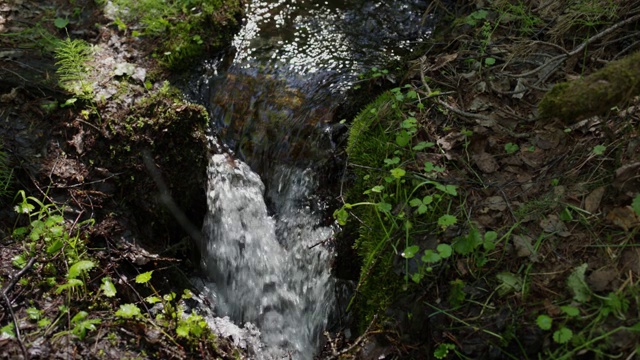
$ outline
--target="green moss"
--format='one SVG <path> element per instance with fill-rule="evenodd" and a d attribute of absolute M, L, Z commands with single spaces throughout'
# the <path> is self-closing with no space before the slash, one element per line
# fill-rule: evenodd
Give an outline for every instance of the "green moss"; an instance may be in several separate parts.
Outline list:
<path fill-rule="evenodd" d="M 354 308 L 359 320 L 359 329 L 364 330 L 374 315 L 382 313 L 396 298 L 403 283 L 402 277 L 393 271 L 395 255 L 391 241 L 387 238 L 374 206 L 362 206 L 352 209 L 357 217 L 361 220 L 355 245 L 358 255 L 363 261 L 358 292 L 355 298 Z M 367 200 L 368 195 L 363 195 L 363 191 L 378 184 L 379 176 L 371 176 L 371 169 L 380 168 L 388 154 L 393 151 L 390 127 L 399 123 L 402 115 L 398 109 L 390 92 L 385 92 L 370 104 L 354 119 L 349 136 L 347 150 L 349 161 L 354 166 L 353 171 L 356 178 L 347 195 L 347 201 L 353 203 Z M 384 173 L 381 169 L 380 176 Z"/>
<path fill-rule="evenodd" d="M 640 93 L 640 51 L 618 61 L 612 62 L 596 72 L 582 79 L 571 82 L 557 84 L 552 90 L 548 92 L 539 104 L 539 113 L 541 118 L 557 118 L 566 123 L 570 124 L 588 117 L 604 113 L 613 107 L 622 103 Z"/>
<path fill-rule="evenodd" d="M 135 31 L 135 35 L 149 36 L 158 41 L 158 46 L 153 55 L 166 67 L 172 70 L 186 70 L 205 54 L 211 54 L 219 50 L 227 44 L 239 26 L 239 15 L 243 9 L 240 0 L 190 0 L 186 1 L 134 0 L 113 0 L 118 9 L 116 22 L 121 29 L 127 29 L 127 24 L 132 28 L 142 28 Z"/>

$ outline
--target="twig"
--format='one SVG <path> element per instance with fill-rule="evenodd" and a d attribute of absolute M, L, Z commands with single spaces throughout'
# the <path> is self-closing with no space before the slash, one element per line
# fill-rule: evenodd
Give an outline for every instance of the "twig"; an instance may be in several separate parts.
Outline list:
<path fill-rule="evenodd" d="M 37 258 L 35 257 L 31 257 L 26 264 L 11 280 L 8 284 L 3 291 L 3 295 L 6 295 L 15 285 L 26 272 L 29 271 L 35 262 Z"/>
<path fill-rule="evenodd" d="M 459 115 L 484 121 L 486 123 L 479 123 L 480 125 L 494 128 L 496 130 L 505 133 L 514 138 L 526 138 L 531 136 L 531 133 L 526 132 L 524 133 L 516 133 L 509 129 L 497 123 L 496 120 L 484 115 L 471 113 L 458 109 L 448 104 L 441 100 L 438 100 L 438 103 L 446 108 L 451 111 Z"/>
<path fill-rule="evenodd" d="M 203 239 L 203 236 L 201 232 L 190 220 L 174 200 L 170 193 L 169 189 L 163 179 L 159 169 L 156 166 L 149 150 L 146 149 L 142 151 L 143 162 L 147 170 L 158 188 L 160 193 L 159 200 L 170 212 L 178 223 L 189 235 L 192 239 L 198 243 L 202 243 Z"/>
<path fill-rule="evenodd" d="M 343 355 L 347 354 L 361 344 L 366 338 L 370 333 L 370 331 L 377 319 L 377 315 L 374 316 L 371 322 L 368 326 L 364 333 L 354 341 L 354 343 L 347 348 L 342 350 L 338 352 L 332 349 L 333 354 L 327 359 L 339 359 Z M 325 332 L 325 334 L 330 340 L 329 336 Z"/>
<path fill-rule="evenodd" d="M 36 257 L 31 257 L 25 266 L 13 277 L 9 283 L 2 292 L 2 296 L 8 308 L 8 311 L 11 317 L 13 322 L 17 340 L 23 354 L 25 360 L 29 360 L 29 355 L 23 342 L 20 331 L 19 326 L 14 313 L 11 302 L 8 297 L 7 294 L 15 285 L 24 274 L 31 269 L 36 260 Z"/>
<path fill-rule="evenodd" d="M 442 100 L 438 99 L 437 103 L 441 105 L 450 111 L 451 111 L 457 114 L 465 117 L 477 119 L 482 120 L 491 124 L 495 124 L 495 119 L 493 119 L 487 116 L 480 114 L 470 113 L 459 109 L 452 106 L 448 104 Z"/>
<path fill-rule="evenodd" d="M 3 292 L 2 296 L 7 305 L 8 309 L 8 311 L 12 319 L 14 326 L 16 337 L 16 339 L 18 342 L 22 352 L 25 360 L 28 360 L 28 353 L 22 340 L 20 332 L 18 323 L 15 316 L 11 303 L 6 294 Z"/>
<path fill-rule="evenodd" d="M 315 243 L 315 244 L 308 246 L 308 250 L 312 249 L 318 246 L 319 245 L 323 245 L 327 243 L 328 242 L 335 240 L 334 237 L 328 237 L 328 238 Z"/>
<path fill-rule="evenodd" d="M 532 70 L 525 73 L 517 74 L 511 74 L 505 73 L 505 75 L 512 77 L 527 77 L 532 75 L 553 64 L 553 68 L 549 72 L 546 77 L 547 78 L 554 73 L 557 68 L 564 60 L 581 52 L 589 45 L 625 25 L 640 19 L 640 14 L 637 14 L 608 28 L 588 39 L 572 50 L 568 52 L 564 50 L 565 53 L 557 56 L 551 59 L 547 62 Z"/>
<path fill-rule="evenodd" d="M 89 182 L 84 182 L 72 185 L 62 186 L 51 186 L 52 188 L 61 189 L 67 189 L 84 186 L 84 185 L 88 185 L 98 183 L 104 182 L 107 180 L 120 175 L 124 173 L 122 172 L 118 173 L 116 173 L 109 176 L 105 178 Z"/>

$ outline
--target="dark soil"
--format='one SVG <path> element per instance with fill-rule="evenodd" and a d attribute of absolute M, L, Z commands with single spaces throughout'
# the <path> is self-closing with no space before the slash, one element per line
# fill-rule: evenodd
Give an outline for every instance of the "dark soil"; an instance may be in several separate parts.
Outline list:
<path fill-rule="evenodd" d="M 17 337 L 0 336 L 0 358 L 14 359 L 21 358 L 224 358 L 241 354 L 227 340 L 183 339 L 145 322 L 117 320 L 113 315 L 119 304 L 136 303 L 146 306 L 140 297 L 151 295 L 149 288 L 131 281 L 138 273 L 154 270 L 153 292 L 164 294 L 189 288 L 186 272 L 195 271 L 192 247 L 193 229 L 200 229 L 206 208 L 205 194 L 208 117 L 205 108 L 183 101 L 180 93 L 163 82 L 165 71 L 149 55 L 154 39 L 128 37 L 116 28 L 94 1 L 59 1 L 44 3 L 36 1 L 10 0 L 0 5 L 0 126 L 1 150 L 7 152 L 13 180 L 0 213 L 0 234 L 2 243 L 0 275 L 4 299 L 0 301 L 0 327 L 16 323 L 21 330 Z M 29 225 L 29 218 L 14 211 L 13 206 L 22 199 L 12 197 L 18 189 L 64 213 L 64 226 L 84 243 L 85 255 L 98 264 L 91 272 L 86 291 L 69 299 L 55 292 L 55 286 L 64 283 L 68 267 L 64 255 L 49 259 L 27 250 L 24 242 L 11 234 L 14 228 Z M 56 39 L 66 38 L 67 34 L 73 39 L 81 39 L 95 46 L 87 76 L 92 83 L 97 101 L 79 99 L 71 107 L 58 106 L 74 96 L 58 87 L 53 54 Z M 90 318 L 102 319 L 98 329 L 83 341 L 69 331 L 75 324 L 70 318 L 80 309 L 88 310 Z M 100 278 L 113 278 L 119 297 L 109 299 L 101 295 Z M 40 327 L 27 314 L 27 308 L 40 309 L 39 318 L 53 319 L 53 325 Z M 113 67 L 120 63 L 135 64 L 133 76 L 114 76 Z M 14 259 L 25 255 L 33 258 L 21 272 Z M 57 29 L 54 18 L 72 18 L 66 29 Z M 12 312 L 7 311 L 7 301 L 11 304 Z M 71 304 L 71 312 L 63 310 Z"/>

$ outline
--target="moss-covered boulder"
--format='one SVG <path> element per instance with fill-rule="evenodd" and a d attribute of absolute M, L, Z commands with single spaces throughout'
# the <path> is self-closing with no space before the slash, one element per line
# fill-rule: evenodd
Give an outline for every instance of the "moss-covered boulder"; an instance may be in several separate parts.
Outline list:
<path fill-rule="evenodd" d="M 640 94 L 640 51 L 619 60 L 612 62 L 590 75 L 579 80 L 557 84 L 546 95 L 539 104 L 539 113 L 541 118 L 556 118 L 567 124 L 571 124 L 594 115 L 602 114 L 636 95 Z"/>
<path fill-rule="evenodd" d="M 206 184 L 206 170 L 208 162 L 208 141 L 206 135 L 209 124 L 209 118 L 205 107 L 184 101 L 178 92 L 166 83 L 164 87 L 152 95 L 139 99 L 137 103 L 126 112 L 110 119 L 105 125 L 107 138 L 102 144 L 102 151 L 109 154 L 109 159 L 105 165 L 111 172 L 123 174 L 118 179 L 119 196 L 130 206 L 141 230 L 145 231 L 144 238 L 154 240 L 155 245 L 160 245 L 159 239 L 166 245 L 185 236 L 184 224 L 180 224 L 176 218 L 175 210 L 185 213 L 192 225 L 200 229 L 206 210 L 205 188 Z M 175 203 L 177 210 L 167 206 L 169 201 Z"/>

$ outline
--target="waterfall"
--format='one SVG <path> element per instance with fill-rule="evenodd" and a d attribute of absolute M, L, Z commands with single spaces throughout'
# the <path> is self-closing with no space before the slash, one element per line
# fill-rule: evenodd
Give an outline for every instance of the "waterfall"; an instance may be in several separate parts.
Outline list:
<path fill-rule="evenodd" d="M 204 226 L 205 241 L 200 245 L 202 266 L 209 281 L 203 290 L 214 304 L 216 316 L 229 317 L 212 319 L 212 326 L 250 348 L 256 359 L 312 359 L 319 349 L 329 316 L 334 306 L 334 281 L 330 274 L 333 255 L 327 244 L 335 230 L 323 222 L 329 210 L 319 190 L 329 190 L 333 179 L 326 169 L 330 168 L 335 144 L 332 139 L 333 115 L 347 88 L 369 69 L 379 68 L 406 52 L 413 42 L 431 33 L 424 14 L 429 2 L 421 0 L 348 0 L 248 0 L 243 27 L 233 41 L 232 61 L 222 68 L 224 61 L 211 60 L 203 65 L 203 74 L 191 82 L 192 96 L 209 108 L 214 134 L 232 151 L 212 156 L 208 170 L 208 211 Z"/>
<path fill-rule="evenodd" d="M 212 155 L 208 171 L 209 181 L 207 194 L 209 211 L 205 219 L 204 231 L 207 242 L 201 246 L 203 266 L 214 287 L 216 312 L 240 323 L 250 322 L 258 326 L 266 349 L 256 357 L 268 359 L 292 356 L 296 359 L 311 359 L 319 345 L 322 333 L 333 305 L 333 283 L 329 264 L 332 254 L 323 246 L 310 247 L 331 237 L 334 230 L 320 225 L 321 216 L 305 204 L 316 186 L 312 172 L 284 166 L 273 172 L 278 184 L 268 191 L 275 204 L 277 219 L 269 215 L 264 197 L 265 187 L 259 176 L 244 163 L 226 154 Z"/>

